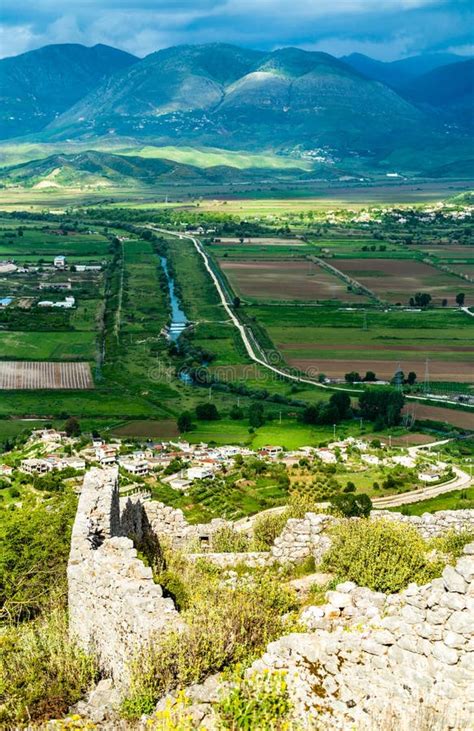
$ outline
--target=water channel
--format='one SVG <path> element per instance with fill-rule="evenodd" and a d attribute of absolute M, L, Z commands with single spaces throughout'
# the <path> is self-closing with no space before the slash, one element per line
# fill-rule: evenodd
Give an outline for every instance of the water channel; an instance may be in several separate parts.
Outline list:
<path fill-rule="evenodd" d="M 175 292 L 175 283 L 169 271 L 166 257 L 162 256 L 160 258 L 161 264 L 167 280 L 171 307 L 171 321 L 168 330 L 168 336 L 171 341 L 176 342 L 183 331 L 189 324 L 185 314 L 181 307 L 179 300 Z"/>

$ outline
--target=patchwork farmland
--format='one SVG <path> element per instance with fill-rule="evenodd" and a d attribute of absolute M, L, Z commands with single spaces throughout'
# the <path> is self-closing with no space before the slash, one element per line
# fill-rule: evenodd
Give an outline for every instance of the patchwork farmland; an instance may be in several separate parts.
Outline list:
<path fill-rule="evenodd" d="M 93 388 L 93 382 L 89 363 L 63 363 L 47 361 L 0 361 L 0 390 L 67 389 L 81 390 Z"/>
<path fill-rule="evenodd" d="M 349 290 L 346 284 L 336 276 L 322 270 L 320 266 L 310 260 L 288 261 L 281 261 L 269 259 L 262 261 L 230 261 L 223 259 L 219 263 L 234 289 L 239 295 L 257 300 L 290 301 L 329 301 L 366 302 L 367 298 Z"/>
<path fill-rule="evenodd" d="M 370 260 L 338 259 L 333 264 L 337 269 L 356 280 L 364 286 L 373 291 L 376 295 L 392 304 L 400 303 L 408 304 L 409 300 L 419 292 L 431 293 L 433 303 L 438 306 L 443 299 L 447 299 L 448 305 L 454 306 L 456 295 L 461 291 L 465 292 L 467 305 L 474 302 L 474 286 L 464 282 L 453 275 L 439 270 L 432 266 L 421 261 L 405 259 L 385 259 L 371 258 Z"/>

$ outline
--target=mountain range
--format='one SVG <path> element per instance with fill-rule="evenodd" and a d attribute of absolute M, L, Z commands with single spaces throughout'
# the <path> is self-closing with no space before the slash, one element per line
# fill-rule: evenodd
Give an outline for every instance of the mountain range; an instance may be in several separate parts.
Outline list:
<path fill-rule="evenodd" d="M 386 64 L 357 54 L 338 59 L 328 54 L 288 48 L 267 52 L 223 44 L 171 47 L 140 59 L 117 49 L 100 45 L 89 48 L 75 44 L 53 45 L 0 61 L 0 139 L 51 142 L 109 140 L 125 138 L 160 145 L 211 146 L 233 150 L 270 151 L 291 156 L 300 154 L 324 162 L 361 157 L 375 161 L 389 157 L 399 148 L 419 150 L 462 140 L 471 141 L 474 61 L 447 54 L 415 57 Z"/>

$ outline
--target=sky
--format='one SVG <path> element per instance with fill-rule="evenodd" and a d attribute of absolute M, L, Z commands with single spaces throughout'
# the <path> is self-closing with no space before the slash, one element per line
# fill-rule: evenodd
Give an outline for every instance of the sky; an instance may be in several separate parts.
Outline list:
<path fill-rule="evenodd" d="M 52 43 L 81 43 L 89 46 L 102 43 L 121 48 L 141 57 L 161 48 L 186 43 L 226 42 L 267 50 L 289 45 L 328 52 L 338 56 L 357 52 L 388 61 L 421 53 L 447 51 L 467 55 L 474 54 L 474 2 L 470 0 L 151 0 L 150 0 L 0 0 L 0 57 L 14 55 Z"/>

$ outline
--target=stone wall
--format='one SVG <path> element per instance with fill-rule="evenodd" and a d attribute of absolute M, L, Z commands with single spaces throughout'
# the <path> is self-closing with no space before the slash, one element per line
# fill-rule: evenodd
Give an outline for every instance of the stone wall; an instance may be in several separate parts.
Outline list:
<path fill-rule="evenodd" d="M 474 544 L 467 546 L 455 567 L 447 566 L 441 577 L 424 586 L 410 585 L 401 595 L 385 596 L 346 582 L 327 594 L 328 604 L 322 607 L 308 607 L 301 618 L 313 630 L 307 633 L 291 634 L 269 645 L 263 657 L 253 665 L 253 670 L 274 669 L 287 671 L 289 690 L 301 728 L 329 728 L 342 731 L 348 728 L 427 731 L 464 730 L 474 726 Z"/>
<path fill-rule="evenodd" d="M 126 685 L 128 678 L 128 664 L 138 648 L 171 624 L 178 622 L 178 614 L 171 599 L 163 599 L 161 587 L 154 583 L 151 570 L 140 561 L 131 540 L 123 535 L 120 514 L 117 470 L 93 468 L 85 476 L 72 533 L 68 572 L 68 596 L 71 633 L 85 650 L 96 653 L 101 669 L 112 676 L 117 685 Z"/>
<path fill-rule="evenodd" d="M 212 548 L 212 535 L 225 526 L 232 526 L 231 522 L 221 519 L 215 519 L 205 524 L 190 524 L 180 509 L 176 509 L 157 501 L 142 501 L 139 495 L 120 499 L 121 522 L 122 528 L 126 534 L 135 536 L 140 540 L 149 529 L 158 539 L 165 538 L 174 547 L 178 549 L 193 548 Z"/>
<path fill-rule="evenodd" d="M 324 514 L 307 513 L 303 519 L 289 519 L 281 535 L 275 541 L 271 549 L 271 553 L 275 560 L 283 563 L 287 562 L 295 563 L 311 555 L 315 558 L 316 563 L 320 562 L 326 550 L 330 547 L 331 541 L 326 530 L 338 521 L 334 517 Z M 371 514 L 371 520 L 385 519 L 403 523 L 413 527 L 426 539 L 436 537 L 452 530 L 459 532 L 466 530 L 474 531 L 474 510 L 462 510 L 440 511 L 432 514 L 426 513 L 421 516 L 406 516 L 400 513 L 374 510 Z"/>

